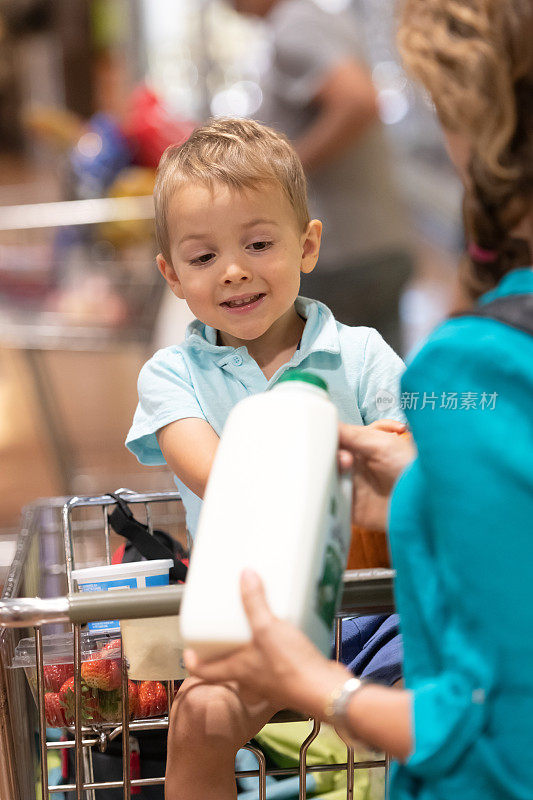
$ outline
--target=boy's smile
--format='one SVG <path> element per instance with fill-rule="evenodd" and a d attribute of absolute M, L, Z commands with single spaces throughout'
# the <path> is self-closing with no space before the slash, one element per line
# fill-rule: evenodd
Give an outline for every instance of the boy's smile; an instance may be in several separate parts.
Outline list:
<path fill-rule="evenodd" d="M 202 184 L 187 185 L 179 189 L 171 200 L 167 217 L 171 243 L 172 264 L 167 264 L 162 255 L 157 256 L 159 268 L 176 295 L 186 300 L 191 310 L 199 320 L 219 331 L 222 343 L 236 347 L 254 342 L 259 346 L 266 339 L 275 339 L 290 334 L 295 326 L 301 324 L 294 307 L 300 284 L 300 272 L 311 272 L 318 258 L 321 224 L 314 219 L 304 232 L 299 227 L 294 210 L 280 186 L 273 183 L 263 183 L 255 189 L 235 189 L 216 183 L 212 189 Z"/>
<path fill-rule="evenodd" d="M 263 293 L 259 293 L 252 295 L 242 295 L 230 298 L 220 304 L 230 312 L 243 313 L 249 310 L 256 308 L 266 295 Z"/>

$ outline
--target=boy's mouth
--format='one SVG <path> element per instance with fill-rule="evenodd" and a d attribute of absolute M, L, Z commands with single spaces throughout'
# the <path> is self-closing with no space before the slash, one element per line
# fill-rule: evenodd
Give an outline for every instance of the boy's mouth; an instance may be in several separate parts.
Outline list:
<path fill-rule="evenodd" d="M 221 306 L 228 309 L 245 310 L 255 306 L 265 297 L 265 293 L 257 293 L 253 294 L 237 296 L 221 303 Z"/>

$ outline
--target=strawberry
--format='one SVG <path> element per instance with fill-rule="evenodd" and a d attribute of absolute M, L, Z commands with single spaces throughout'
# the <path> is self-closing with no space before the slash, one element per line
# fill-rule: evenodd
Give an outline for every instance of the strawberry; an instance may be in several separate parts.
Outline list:
<path fill-rule="evenodd" d="M 98 699 L 96 691 L 90 688 L 86 683 L 82 682 L 80 687 L 81 695 L 81 720 L 83 725 L 87 725 L 93 723 L 101 721 L 101 716 L 99 710 Z M 67 680 L 61 688 L 59 693 L 60 701 L 64 710 L 65 717 L 70 724 L 74 723 L 75 705 L 75 693 L 74 684 L 75 680 L 73 676 Z"/>
<path fill-rule="evenodd" d="M 58 692 L 66 680 L 74 675 L 74 667 L 72 663 L 68 664 L 62 664 L 48 665 L 44 666 L 44 679 L 46 691 L 53 692 Z"/>
<path fill-rule="evenodd" d="M 106 643 L 101 649 L 98 654 L 101 657 L 106 654 L 112 653 L 119 657 L 121 653 L 121 639 L 113 639 Z"/>
<path fill-rule="evenodd" d="M 63 727 L 67 724 L 60 698 L 59 693 L 55 692 L 50 692 L 45 694 L 44 698 L 46 722 L 49 727 Z"/>
<path fill-rule="evenodd" d="M 130 719 L 133 719 L 139 716 L 139 697 L 138 686 L 132 681 L 128 679 L 128 693 L 129 705 Z"/>
<path fill-rule="evenodd" d="M 99 708 L 101 715 L 105 721 L 114 722 L 120 722 L 122 718 L 122 694 L 121 690 L 116 690 L 112 691 L 98 691 Z M 138 708 L 138 692 L 137 685 L 129 679 L 128 686 L 129 718 L 132 719 L 137 716 Z"/>
<path fill-rule="evenodd" d="M 121 687 L 121 663 L 120 659 L 106 658 L 101 658 L 99 653 L 94 655 L 91 659 L 82 663 L 81 668 L 81 675 L 86 684 L 92 688 L 110 691 Z"/>
<path fill-rule="evenodd" d="M 116 689 L 111 691 L 106 691 L 98 690 L 98 703 L 99 711 L 103 720 L 107 722 L 120 722 L 122 718 L 122 709 L 121 690 Z"/>
<path fill-rule="evenodd" d="M 165 688 L 161 682 L 157 681 L 142 681 L 138 688 L 138 714 L 139 718 L 144 718 L 154 716 L 161 716 L 165 714 L 167 710 L 167 694 Z"/>

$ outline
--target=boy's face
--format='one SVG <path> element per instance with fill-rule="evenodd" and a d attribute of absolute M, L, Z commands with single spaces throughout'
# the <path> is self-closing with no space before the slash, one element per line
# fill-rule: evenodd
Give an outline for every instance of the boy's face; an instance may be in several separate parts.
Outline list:
<path fill-rule="evenodd" d="M 167 217 L 172 264 L 168 264 L 162 256 L 158 255 L 158 266 L 175 294 L 185 299 L 194 315 L 203 322 L 237 340 L 236 345 L 260 338 L 292 308 L 299 291 L 301 272 L 311 272 L 317 261 L 320 243 L 321 222 L 313 220 L 304 233 L 298 225 L 294 211 L 280 186 L 273 184 L 263 184 L 258 189 L 236 191 L 218 183 L 212 190 L 200 184 L 192 184 L 179 189 L 171 200 Z"/>

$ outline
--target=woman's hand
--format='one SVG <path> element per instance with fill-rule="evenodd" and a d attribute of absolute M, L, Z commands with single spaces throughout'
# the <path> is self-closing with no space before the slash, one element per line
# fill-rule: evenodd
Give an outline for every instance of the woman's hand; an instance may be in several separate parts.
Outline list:
<path fill-rule="evenodd" d="M 416 449 L 411 435 L 407 433 L 404 425 L 391 420 L 381 420 L 368 426 L 358 426 L 341 424 L 339 430 L 339 462 L 342 469 L 354 468 L 352 519 L 353 524 L 372 530 L 385 530 L 387 521 L 390 496 L 394 485 L 403 470 L 416 457 Z"/>
<path fill-rule="evenodd" d="M 316 648 L 305 635 L 292 625 L 276 618 L 268 607 L 262 583 L 258 575 L 247 569 L 241 576 L 241 588 L 243 604 L 252 630 L 252 640 L 250 644 L 231 654 L 216 661 L 201 661 L 194 651 L 188 650 L 184 654 L 186 668 L 193 674 L 208 682 L 217 683 L 235 681 L 245 690 L 262 696 L 281 708 L 289 708 L 320 717 L 323 713 L 329 693 L 350 677 L 350 673 L 341 665 L 326 659 Z"/>
<path fill-rule="evenodd" d="M 268 700 L 275 706 L 295 710 L 323 720 L 331 693 L 341 687 L 352 675 L 344 666 L 326 659 L 297 628 L 274 617 L 267 604 L 262 583 L 258 575 L 248 570 L 241 576 L 241 588 L 243 603 L 252 631 L 251 643 L 228 656 L 212 662 L 201 661 L 192 650 L 184 653 L 186 666 L 191 673 L 208 682 L 217 683 L 237 682 L 239 688 Z M 357 692 L 348 707 L 346 723 L 343 727 L 344 735 L 366 742 L 375 749 L 387 751 L 400 760 L 406 759 L 412 748 L 411 722 L 412 714 L 410 694 L 404 690 L 369 684 Z"/>

